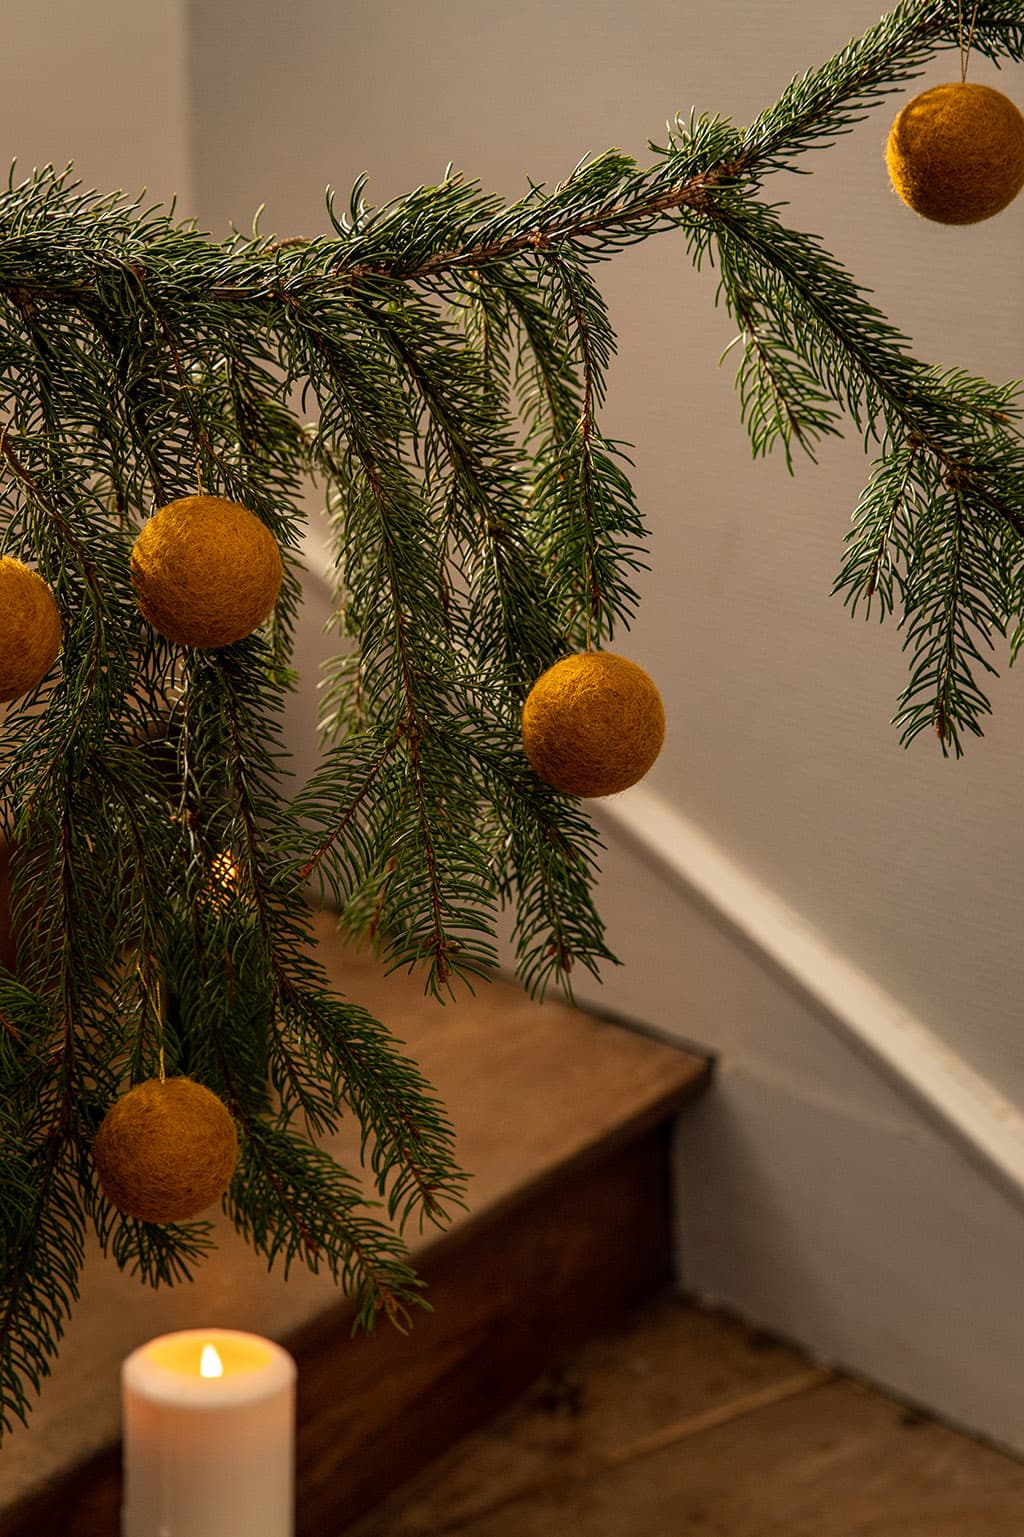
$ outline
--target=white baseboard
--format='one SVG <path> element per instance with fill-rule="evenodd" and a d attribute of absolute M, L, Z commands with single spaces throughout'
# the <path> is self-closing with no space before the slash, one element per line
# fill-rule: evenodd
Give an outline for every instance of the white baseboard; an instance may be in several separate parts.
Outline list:
<path fill-rule="evenodd" d="M 580 999 L 716 1053 L 718 1066 L 713 1089 L 680 1120 L 677 1141 L 677 1230 L 681 1285 L 960 1426 L 1024 1455 L 1024 1399 L 1018 1382 L 1024 1339 L 1020 1292 L 1024 1264 L 1024 1121 L 1015 1107 L 817 933 L 654 793 L 639 787 L 595 813 L 607 844 L 599 901 L 612 947 L 624 962 L 597 985 L 579 984 Z"/>
<path fill-rule="evenodd" d="M 641 785 L 627 795 L 605 803 L 602 812 L 631 840 L 642 857 L 696 901 L 742 945 L 820 1013 L 822 1024 L 863 1055 L 891 1084 L 958 1140 L 965 1151 L 1005 1184 L 1008 1195 L 1024 1204 L 1024 1115 L 989 1082 L 779 898 L 735 862 L 661 796 Z"/>

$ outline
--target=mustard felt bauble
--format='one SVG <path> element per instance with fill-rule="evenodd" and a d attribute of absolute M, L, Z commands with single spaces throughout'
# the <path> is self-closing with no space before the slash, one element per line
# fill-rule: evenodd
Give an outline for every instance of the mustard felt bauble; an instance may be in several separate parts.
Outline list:
<path fill-rule="evenodd" d="M 15 558 L 4 556 L 0 558 L 0 702 L 10 701 L 30 691 L 46 676 L 61 648 L 62 632 L 59 610 L 50 588 L 39 574 Z"/>
<path fill-rule="evenodd" d="M 917 213 L 933 221 L 957 225 L 979 222 L 1003 210 L 1024 186 L 1024 117 L 1007 97 L 989 86 L 967 82 L 942 84 L 918 95 L 900 111 L 891 129 L 885 154 L 892 184 L 901 198 Z"/>
<path fill-rule="evenodd" d="M 205 648 L 220 648 L 248 636 L 266 620 L 275 604 L 282 581 L 282 563 L 276 540 L 264 523 L 245 507 L 223 498 L 199 495 L 182 498 L 160 509 L 143 526 L 132 552 L 131 575 L 139 607 L 149 623 L 160 633 L 181 644 Z"/>
<path fill-rule="evenodd" d="M 121 1097 L 105 1115 L 92 1150 L 101 1186 L 112 1204 L 125 1214 L 148 1222 L 167 1223 L 190 1220 L 220 1198 L 229 1186 L 238 1157 L 238 1141 L 234 1122 L 224 1103 L 207 1088 L 187 1077 L 144 1080 Z"/>
<path fill-rule="evenodd" d="M 525 752 L 538 777 L 565 794 L 591 798 L 614 794 L 634 784 L 646 774 L 659 754 L 664 739 L 665 717 L 661 696 L 648 674 L 634 662 L 612 653 L 598 651 L 568 656 L 547 670 L 533 685 L 522 710 L 522 735 Z"/>

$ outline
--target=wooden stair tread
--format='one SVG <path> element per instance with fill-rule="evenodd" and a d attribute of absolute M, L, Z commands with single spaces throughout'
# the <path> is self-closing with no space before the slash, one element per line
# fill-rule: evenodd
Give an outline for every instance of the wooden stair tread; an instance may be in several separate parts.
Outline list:
<path fill-rule="evenodd" d="M 585 1159 L 590 1149 L 628 1138 L 697 1091 L 706 1079 L 709 1064 L 703 1059 L 553 1000 L 537 1005 L 519 987 L 498 979 L 452 1005 L 425 996 L 420 978 L 399 971 L 388 975 L 371 959 L 341 944 L 332 913 L 315 915 L 321 957 L 336 991 L 366 1006 L 406 1047 L 446 1106 L 456 1133 L 457 1156 L 472 1176 L 467 1194 L 468 1216 L 494 1210 L 505 1199 L 543 1181 L 550 1172 Z M 342 1159 L 346 1140 L 344 1132 L 331 1145 Z"/>
<path fill-rule="evenodd" d="M 314 922 L 319 954 L 337 990 L 384 1021 L 434 1086 L 456 1130 L 458 1157 L 471 1176 L 465 1212 L 456 1213 L 448 1231 L 409 1232 L 410 1248 L 418 1263 L 487 1222 L 565 1170 L 582 1168 L 602 1150 L 638 1135 L 679 1108 L 707 1080 L 708 1064 L 701 1059 L 554 1002 L 534 1004 L 517 988 L 499 980 L 445 1007 L 423 994 L 421 978 L 400 974 L 384 975 L 378 963 L 342 944 L 332 914 L 316 914 Z M 28 1429 L 19 1427 L 6 1441 L 0 1460 L 0 1534 L 20 1529 L 4 1513 L 117 1440 L 120 1420 L 118 1372 L 127 1352 L 157 1333 L 202 1323 L 249 1329 L 281 1340 L 337 1312 L 338 1294 L 329 1277 L 295 1267 L 287 1283 L 247 1247 L 223 1218 L 217 1217 L 218 1247 L 190 1285 L 154 1293 L 122 1274 L 94 1249 L 88 1256 L 80 1296 L 51 1379 L 45 1384 Z M 349 1167 L 358 1167 L 359 1127 L 348 1123 L 331 1142 L 332 1152 Z"/>

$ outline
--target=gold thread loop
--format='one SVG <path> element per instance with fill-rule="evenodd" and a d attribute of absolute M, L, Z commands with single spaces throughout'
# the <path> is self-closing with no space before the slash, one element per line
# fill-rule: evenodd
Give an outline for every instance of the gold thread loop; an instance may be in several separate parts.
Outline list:
<path fill-rule="evenodd" d="M 154 1000 L 147 977 L 141 964 L 137 963 L 136 971 L 142 987 L 144 1000 L 151 1012 L 156 1025 L 158 1050 L 158 1067 L 159 1079 L 162 1084 L 166 1080 L 164 1033 L 164 1023 L 163 996 L 161 991 L 161 1004 L 159 1008 Z"/>
<path fill-rule="evenodd" d="M 963 11 L 962 0 L 957 0 L 958 32 L 958 43 L 961 59 L 961 83 L 966 83 L 967 72 L 970 53 L 973 45 L 973 39 L 979 4 L 979 0 L 975 0 L 969 26 L 967 39 L 965 44 L 963 33 Z"/>

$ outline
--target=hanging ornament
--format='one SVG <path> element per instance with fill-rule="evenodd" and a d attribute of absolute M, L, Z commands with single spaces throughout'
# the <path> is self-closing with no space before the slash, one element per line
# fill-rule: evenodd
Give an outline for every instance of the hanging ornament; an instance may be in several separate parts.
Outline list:
<path fill-rule="evenodd" d="M 30 691 L 46 676 L 61 648 L 62 634 L 60 614 L 51 589 L 37 572 L 14 558 L 3 555 L 0 559 L 0 702 L 10 701 Z"/>
<path fill-rule="evenodd" d="M 155 513 L 144 525 L 137 538 L 131 558 L 132 581 L 141 612 L 154 629 L 179 644 L 218 649 L 248 636 L 266 620 L 275 605 L 282 581 L 282 562 L 275 538 L 263 522 L 241 504 L 214 496 L 194 495 L 175 500 Z"/>
<path fill-rule="evenodd" d="M 917 213 L 936 222 L 958 225 L 975 223 L 1001 212 L 1024 187 L 1024 118 L 1012 101 L 992 87 L 965 81 L 936 86 L 915 97 L 897 115 L 888 138 L 886 157 L 891 183 L 903 201 Z"/>
<path fill-rule="evenodd" d="M 661 696 L 648 674 L 634 662 L 610 652 L 595 651 L 568 656 L 551 667 L 533 684 L 522 711 L 523 748 L 537 776 L 560 792 L 585 798 L 615 794 L 642 779 L 657 758 L 664 740 L 665 718 Z"/>
<path fill-rule="evenodd" d="M 111 1203 L 125 1214 L 148 1222 L 167 1223 L 185 1221 L 198 1215 L 224 1194 L 230 1183 L 238 1156 L 237 1132 L 228 1108 L 208 1089 L 189 1077 L 144 1080 L 118 1099 L 103 1119 L 92 1151 L 101 1186 Z"/>

